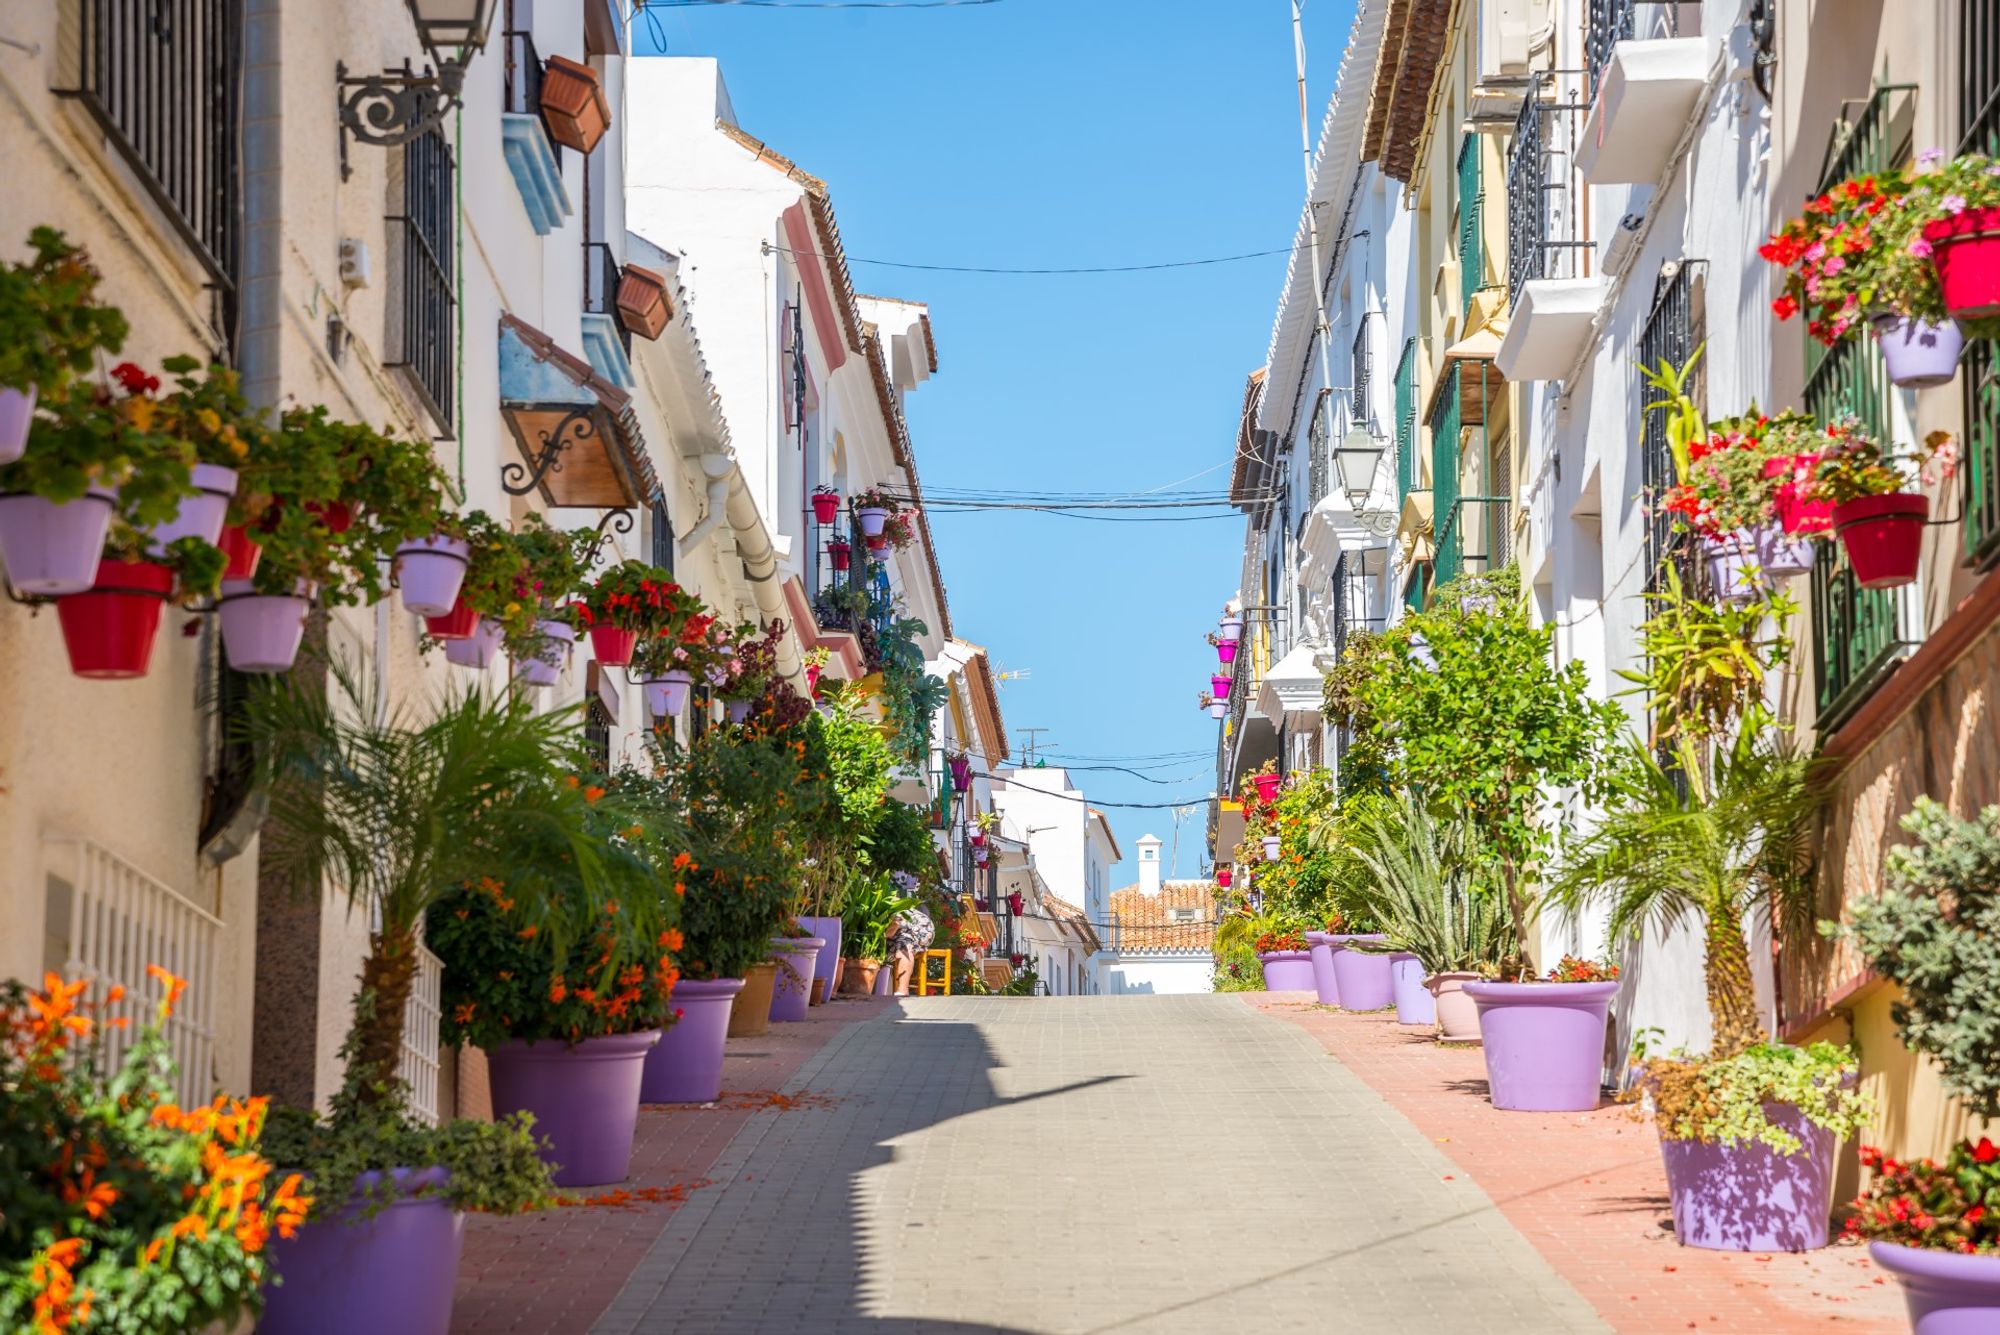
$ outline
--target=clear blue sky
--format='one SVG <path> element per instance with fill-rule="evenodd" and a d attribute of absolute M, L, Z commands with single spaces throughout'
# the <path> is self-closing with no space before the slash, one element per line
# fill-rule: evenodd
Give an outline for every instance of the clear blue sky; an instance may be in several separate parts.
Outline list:
<path fill-rule="evenodd" d="M 637 51 L 719 57 L 742 126 L 827 181 L 849 257 L 1004 267 L 1123 265 L 1282 249 L 1291 243 L 1303 194 L 1288 0 L 1005 0 L 979 7 L 885 10 L 681 6 L 654 9 L 634 25 Z M 929 302 L 941 369 L 909 398 L 911 427 L 924 486 L 1098 492 L 1156 489 L 1214 468 L 1187 486 L 1224 488 L 1245 375 L 1262 362 L 1286 261 L 1281 255 L 1203 268 L 1131 275 L 1002 277 L 852 266 L 859 290 Z M 1000 693 L 1009 731 L 1037 725 L 1050 759 L 1200 752 L 1196 759 L 1146 769 L 1167 785 L 1076 764 L 1075 780 L 1097 802 L 1196 801 L 1180 832 L 1179 874 L 1196 874 L 1205 825 L 1198 801 L 1212 790 L 1216 725 L 1195 707 L 1216 659 L 1203 639 L 1238 582 L 1242 518 L 1133 524 L 989 510 L 931 518 L 957 635 L 987 645 L 1000 668 L 1030 671 Z M 1311 126 L 1315 136 L 1353 13 L 1349 0 L 1310 0 L 1305 10 Z M 1107 809 L 1127 858 L 1113 884 L 1135 877 L 1131 842 L 1149 830 L 1173 844 L 1172 812 Z"/>

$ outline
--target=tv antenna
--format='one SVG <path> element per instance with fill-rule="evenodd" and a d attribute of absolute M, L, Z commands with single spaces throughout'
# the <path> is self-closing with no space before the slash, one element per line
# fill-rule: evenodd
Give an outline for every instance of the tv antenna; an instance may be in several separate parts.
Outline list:
<path fill-rule="evenodd" d="M 1045 727 L 1022 727 L 1015 730 L 1024 737 L 1022 744 L 1023 756 L 1023 767 L 1032 767 L 1036 764 L 1037 735 L 1053 730 Z"/>

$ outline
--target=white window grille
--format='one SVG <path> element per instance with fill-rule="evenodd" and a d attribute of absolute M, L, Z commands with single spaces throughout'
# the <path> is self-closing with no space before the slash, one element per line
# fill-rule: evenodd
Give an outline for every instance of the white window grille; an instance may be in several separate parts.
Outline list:
<path fill-rule="evenodd" d="M 439 1120 L 438 1098 L 440 1077 L 441 960 L 420 943 L 416 946 L 417 964 L 405 1012 L 402 1048 L 398 1074 L 408 1089 L 408 1105 L 414 1117 L 434 1126 Z"/>
<path fill-rule="evenodd" d="M 213 1023 L 220 984 L 217 967 L 222 921 L 143 871 L 86 838 L 49 834 L 43 840 L 46 857 L 47 959 L 69 979 L 89 979 L 91 996 L 100 998 L 111 985 L 121 985 L 129 995 L 134 1028 L 101 1030 L 106 1069 L 115 1069 L 134 1038 L 134 1029 L 150 1017 L 160 991 L 145 970 L 155 964 L 190 983 L 166 1028 L 166 1038 L 178 1071 L 176 1093 L 184 1107 L 209 1102 L 216 1085 Z"/>

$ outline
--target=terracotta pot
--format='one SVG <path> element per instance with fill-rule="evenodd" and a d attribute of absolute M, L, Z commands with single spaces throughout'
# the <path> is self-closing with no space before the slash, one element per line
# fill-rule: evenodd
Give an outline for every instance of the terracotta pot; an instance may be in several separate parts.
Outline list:
<path fill-rule="evenodd" d="M 761 1036 L 768 1031 L 771 1005 L 778 966 L 775 961 L 765 961 L 751 966 L 746 972 L 744 986 L 731 1013 L 726 1036 L 733 1038 Z"/>
<path fill-rule="evenodd" d="M 869 995 L 874 992 L 882 961 L 871 958 L 850 958 L 843 959 L 838 990 L 841 994 L 854 995 Z"/>
<path fill-rule="evenodd" d="M 615 299 L 615 305 L 620 322 L 630 333 L 651 340 L 657 340 L 673 316 L 673 308 L 666 292 L 666 281 L 662 275 L 641 266 L 627 264 L 621 272 Z"/>
<path fill-rule="evenodd" d="M 612 113 L 596 71 L 589 66 L 559 55 L 548 57 L 541 90 L 541 110 L 545 128 L 556 142 L 586 155 L 593 151 L 608 130 Z"/>
<path fill-rule="evenodd" d="M 1464 983 L 1478 980 L 1479 974 L 1468 972 L 1443 972 L 1425 979 L 1423 985 L 1435 997 L 1439 1042 L 1478 1043 L 1482 1041 L 1476 1004 L 1463 990 Z"/>

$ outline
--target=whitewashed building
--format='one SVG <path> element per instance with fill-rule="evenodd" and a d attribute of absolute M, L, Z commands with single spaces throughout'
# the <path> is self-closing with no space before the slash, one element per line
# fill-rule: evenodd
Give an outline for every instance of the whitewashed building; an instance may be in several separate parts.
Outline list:
<path fill-rule="evenodd" d="M 1106 926 L 1100 934 L 1105 946 L 1098 959 L 1099 990 L 1106 995 L 1140 995 L 1206 993 L 1212 991 L 1214 962 L 1212 952 L 1218 909 L 1211 880 L 1163 880 L 1160 856 L 1162 841 L 1149 833 L 1136 841 L 1139 881 L 1106 897 Z"/>

